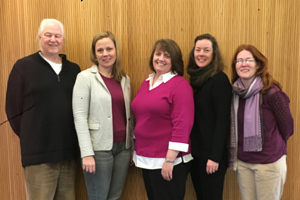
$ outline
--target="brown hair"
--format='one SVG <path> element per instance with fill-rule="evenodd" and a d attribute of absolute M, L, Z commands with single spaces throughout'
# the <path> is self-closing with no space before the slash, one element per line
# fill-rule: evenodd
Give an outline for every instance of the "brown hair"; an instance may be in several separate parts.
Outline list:
<path fill-rule="evenodd" d="M 263 84 L 264 85 L 261 91 L 262 94 L 266 93 L 268 89 L 274 85 L 274 84 L 279 87 L 278 88 L 282 89 L 280 83 L 273 78 L 269 73 L 267 70 L 268 68 L 268 61 L 266 57 L 255 47 L 253 45 L 247 44 L 243 44 L 239 46 L 238 46 L 232 59 L 231 67 L 232 69 L 232 75 L 231 77 L 232 85 L 239 77 L 236 70 L 236 58 L 239 53 L 244 50 L 249 51 L 253 56 L 257 64 L 258 68 L 255 74 L 255 76 L 259 76 L 262 78 Z"/>
<path fill-rule="evenodd" d="M 100 33 L 96 35 L 95 35 L 92 41 L 91 54 L 90 58 L 93 63 L 98 66 L 99 64 L 97 58 L 96 59 L 95 49 L 97 41 L 98 41 L 104 38 L 110 38 L 113 42 L 115 46 L 116 52 L 116 60 L 114 64 L 113 63 L 112 74 L 113 78 L 117 81 L 120 82 L 123 76 L 127 76 L 126 75 L 122 68 L 121 59 L 121 54 L 119 45 L 113 34 L 109 31 L 104 31 Z"/>
<path fill-rule="evenodd" d="M 161 40 L 157 40 L 153 47 L 153 48 L 149 62 L 150 69 L 155 72 L 155 70 L 153 66 L 153 57 L 156 50 L 160 50 L 165 51 L 169 53 L 171 58 L 171 65 L 172 63 L 171 70 L 173 72 L 175 72 L 182 76 L 183 76 L 184 72 L 183 62 L 182 58 L 182 54 L 180 48 L 175 41 L 174 41 L 170 39 L 159 39 Z"/>
<path fill-rule="evenodd" d="M 194 41 L 194 46 L 190 53 L 190 56 L 188 64 L 188 68 L 197 69 L 198 67 L 196 63 L 195 62 L 194 52 L 195 50 L 195 46 L 198 40 L 201 40 L 206 39 L 210 41 L 211 41 L 213 50 L 213 57 L 211 63 L 212 61 L 213 67 L 213 71 L 211 75 L 212 76 L 219 72 L 224 70 L 225 66 L 223 62 L 222 57 L 218 44 L 216 40 L 212 35 L 208 34 L 203 34 L 198 36 L 197 36 Z"/>

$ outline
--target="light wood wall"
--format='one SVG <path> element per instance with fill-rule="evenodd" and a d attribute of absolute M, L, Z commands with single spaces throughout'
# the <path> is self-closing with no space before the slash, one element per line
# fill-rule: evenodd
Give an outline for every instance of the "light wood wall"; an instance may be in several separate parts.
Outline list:
<path fill-rule="evenodd" d="M 295 121 L 295 133 L 288 142 L 288 154 L 287 158 L 288 170 L 284 193 L 282 199 L 287 200 L 295 200 L 300 198 L 299 147 L 300 139 L 298 135 L 300 128 L 297 122 L 300 120 L 300 95 L 298 91 L 300 87 L 300 30 L 299 26 L 300 14 L 300 0 L 294 0 L 165 0 L 161 1 L 155 0 L 41 0 L 2 0 L 0 7 L 0 64 L 0 122 L 4 122 L 6 118 L 4 107 L 7 79 L 13 64 L 20 58 L 37 51 L 36 33 L 41 20 L 45 18 L 55 18 L 59 20 L 65 25 L 66 37 L 63 53 L 67 54 L 68 59 L 79 64 L 82 70 L 91 66 L 89 59 L 92 36 L 103 30 L 109 30 L 113 32 L 118 40 L 122 49 L 124 69 L 132 79 L 132 92 L 134 97 L 141 83 L 149 74 L 148 62 L 153 44 L 159 38 L 170 38 L 176 41 L 182 49 L 185 65 L 188 60 L 188 55 L 193 45 L 193 41 L 196 36 L 203 33 L 211 33 L 217 39 L 227 66 L 229 66 L 234 50 L 239 44 L 246 43 L 253 44 L 261 50 L 269 60 L 269 71 L 283 86 L 283 91 L 287 93 L 291 101 L 290 107 Z M 14 135 L 8 123 L 0 125 L 0 199 L 13 200 L 25 200 L 23 174 L 20 159 L 19 139 Z M 129 172 L 122 199 L 135 200 L 147 199 L 140 169 L 131 166 Z M 225 181 L 224 200 L 239 200 L 240 196 L 234 171 L 228 170 Z M 87 199 L 86 191 L 81 170 L 78 170 L 77 192 L 76 199 L 81 200 Z M 196 199 L 190 178 L 187 182 L 186 200 Z M 225 72 L 230 76 L 230 67 Z M 188 74 L 183 75 L 188 79 Z"/>

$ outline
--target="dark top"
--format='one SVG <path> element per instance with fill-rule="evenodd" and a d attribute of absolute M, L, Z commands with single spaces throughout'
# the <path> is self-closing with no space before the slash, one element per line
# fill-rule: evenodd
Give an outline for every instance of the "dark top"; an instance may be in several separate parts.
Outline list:
<path fill-rule="evenodd" d="M 192 147 L 192 155 L 211 160 L 218 163 L 222 161 L 227 162 L 227 153 L 226 146 L 230 131 L 230 119 L 231 103 L 232 89 L 231 85 L 227 76 L 224 72 L 219 72 L 213 76 L 208 79 L 202 87 L 198 89 L 194 95 L 195 105 L 195 119 L 194 124 L 191 135 Z"/>
<path fill-rule="evenodd" d="M 33 54 L 18 60 L 13 67 L 8 80 L 6 100 L 6 113 L 13 130 L 20 138 L 22 163 L 23 167 L 45 163 L 56 162 L 73 159 L 78 156 L 78 143 L 74 123 L 72 111 L 72 92 L 76 77 L 80 70 L 78 65 L 67 60 L 65 55 L 60 55 L 62 58 L 62 71 L 57 75 L 50 65 L 37 53 Z"/>
<path fill-rule="evenodd" d="M 121 86 L 122 85 L 113 78 L 108 78 L 104 76 L 100 73 L 101 76 L 103 80 L 111 95 L 112 102 L 112 106 L 113 126 L 113 141 L 114 143 L 123 142 L 126 140 L 126 122 L 125 107 L 125 103 L 123 93 Z"/>
<path fill-rule="evenodd" d="M 287 142 L 288 138 L 292 135 L 294 131 L 294 127 L 293 120 L 289 107 L 289 103 L 290 101 L 287 95 L 276 86 L 272 86 L 263 96 L 262 107 L 263 134 L 263 147 L 261 152 L 243 152 L 244 132 L 244 112 L 246 99 L 240 98 L 239 97 L 238 119 L 238 159 L 248 163 L 256 163 L 263 164 L 272 163 L 276 161 L 282 157 L 282 156 L 287 154 Z"/>

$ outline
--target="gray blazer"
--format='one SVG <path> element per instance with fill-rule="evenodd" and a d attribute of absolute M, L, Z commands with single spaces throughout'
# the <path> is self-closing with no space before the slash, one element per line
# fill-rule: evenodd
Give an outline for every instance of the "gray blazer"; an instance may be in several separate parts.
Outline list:
<path fill-rule="evenodd" d="M 94 64 L 92 67 L 79 73 L 77 76 L 76 82 L 73 89 L 73 110 L 74 120 L 78 138 L 82 158 L 87 156 L 94 155 L 94 151 L 111 150 L 113 145 L 113 131 L 112 108 L 111 95 L 98 71 L 98 67 Z M 131 102 L 131 95 L 130 78 L 127 76 L 122 78 L 121 83 L 125 104 L 126 117 L 127 121 L 126 134 L 126 148 L 130 148 L 132 146 L 133 140 L 131 128 L 131 110 L 130 106 Z"/>

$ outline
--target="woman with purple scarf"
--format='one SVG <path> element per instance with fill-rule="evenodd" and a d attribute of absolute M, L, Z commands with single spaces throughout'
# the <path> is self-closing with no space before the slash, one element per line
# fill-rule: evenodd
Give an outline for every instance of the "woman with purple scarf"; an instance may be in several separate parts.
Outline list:
<path fill-rule="evenodd" d="M 230 152 L 229 163 L 230 167 L 237 172 L 237 176 L 241 194 L 243 200 L 253 200 L 257 199 L 262 200 L 268 199 L 277 200 L 281 198 L 286 177 L 286 170 L 287 141 L 294 131 L 294 122 L 289 107 L 289 98 L 281 89 L 281 85 L 268 73 L 267 69 L 268 59 L 252 45 L 240 45 L 237 49 L 232 60 L 232 75 L 233 91 L 231 121 Z"/>

